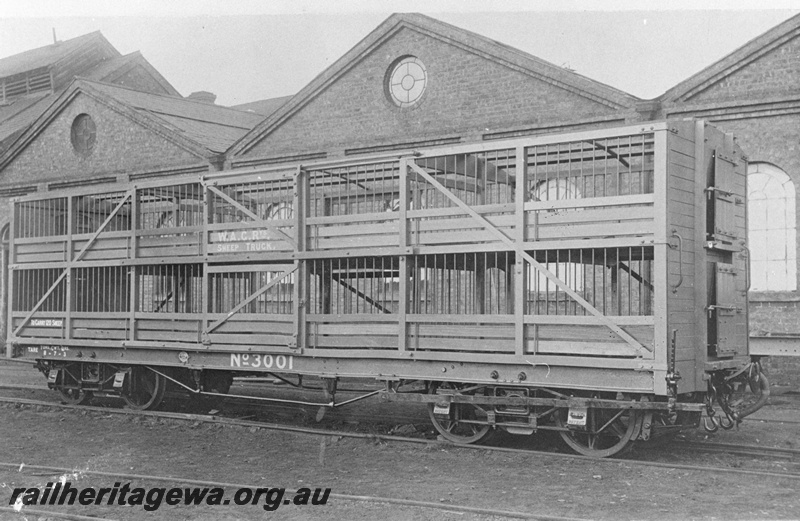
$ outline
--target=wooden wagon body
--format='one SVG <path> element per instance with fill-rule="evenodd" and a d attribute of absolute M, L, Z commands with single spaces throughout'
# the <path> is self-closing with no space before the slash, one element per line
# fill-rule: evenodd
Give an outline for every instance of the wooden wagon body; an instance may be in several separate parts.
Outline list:
<path fill-rule="evenodd" d="M 307 374 L 329 377 L 356 376 L 390 380 L 415 379 L 667 395 L 666 373 L 680 372 L 679 393 L 705 392 L 707 371 L 743 367 L 747 362 L 746 160 L 732 138 L 702 122 L 665 122 L 421 150 L 402 155 L 247 169 L 34 194 L 15 200 L 10 251 L 8 355 L 30 359 Z"/>

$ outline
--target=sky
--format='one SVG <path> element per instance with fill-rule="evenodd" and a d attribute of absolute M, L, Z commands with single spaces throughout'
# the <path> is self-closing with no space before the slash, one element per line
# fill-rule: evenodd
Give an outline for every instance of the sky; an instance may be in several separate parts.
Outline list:
<path fill-rule="evenodd" d="M 296 93 L 373 30 L 397 8 L 421 13 L 501 42 L 646 100 L 654 98 L 775 26 L 800 12 L 800 0 L 776 0 L 756 2 L 749 0 L 598 1 L 442 0 L 391 2 L 384 0 L 344 0 L 323 2 L 319 0 L 174 0 L 167 2 L 152 0 L 129 0 L 125 2 L 97 0 L 0 0 L 0 58 L 53 43 L 53 29 L 60 41 L 98 30 L 123 54 L 138 50 L 183 96 L 203 89 L 217 94 L 217 104 L 228 106 Z"/>

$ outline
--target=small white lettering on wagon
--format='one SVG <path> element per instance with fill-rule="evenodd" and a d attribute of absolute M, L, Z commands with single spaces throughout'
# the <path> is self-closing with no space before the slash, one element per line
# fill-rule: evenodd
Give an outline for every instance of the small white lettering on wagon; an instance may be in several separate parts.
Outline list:
<path fill-rule="evenodd" d="M 29 324 L 33 327 L 63 327 L 63 319 L 31 319 Z"/>
<path fill-rule="evenodd" d="M 253 229 L 251 230 L 229 231 L 214 232 L 212 235 L 213 242 L 243 242 L 252 241 L 275 240 L 275 236 L 269 230 L 259 229 Z"/>

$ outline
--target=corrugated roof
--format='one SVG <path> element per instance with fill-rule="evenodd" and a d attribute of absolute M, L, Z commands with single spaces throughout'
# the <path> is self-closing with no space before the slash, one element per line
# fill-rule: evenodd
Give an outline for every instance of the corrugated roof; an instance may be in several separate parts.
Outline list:
<path fill-rule="evenodd" d="M 0 59 L 0 77 L 6 77 L 43 67 L 49 66 L 55 63 L 86 43 L 94 39 L 104 39 L 99 30 L 91 33 L 54 44 L 34 49 L 8 57 Z"/>
<path fill-rule="evenodd" d="M 113 98 L 119 102 L 137 111 L 156 117 L 161 124 L 213 152 L 218 153 L 224 152 L 237 140 L 263 120 L 263 116 L 257 114 L 183 98 L 141 92 L 110 84 L 80 80 L 91 87 Z"/>

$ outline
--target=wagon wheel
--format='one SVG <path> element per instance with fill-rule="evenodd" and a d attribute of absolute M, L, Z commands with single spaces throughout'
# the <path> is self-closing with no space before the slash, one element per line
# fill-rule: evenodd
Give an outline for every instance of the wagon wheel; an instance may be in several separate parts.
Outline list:
<path fill-rule="evenodd" d="M 122 397 L 128 407 L 133 409 L 142 410 L 148 410 L 155 409 L 162 401 L 166 387 L 166 379 L 162 376 L 146 367 L 141 367 L 137 366 L 132 368 L 130 376 L 130 384 L 127 392 L 123 393 Z"/>
<path fill-rule="evenodd" d="M 435 428 L 443 438 L 455 443 L 468 444 L 478 443 L 489 439 L 495 432 L 491 426 L 482 422 L 487 422 L 487 415 L 485 410 L 479 406 L 469 404 L 451 403 L 447 414 L 435 413 L 435 403 L 428 403 L 429 415 Z M 436 394 L 438 389 L 446 389 L 456 394 L 461 394 L 458 390 L 467 387 L 463 384 L 432 382 L 429 388 L 429 394 Z"/>
<path fill-rule="evenodd" d="M 588 407 L 585 428 L 579 429 L 568 428 L 567 419 L 568 409 L 561 409 L 555 413 L 556 426 L 565 430 L 558 431 L 562 438 L 572 449 L 579 453 L 587 456 L 600 458 L 612 456 L 624 450 L 633 437 L 634 433 L 640 430 L 644 416 L 641 411 L 630 409 L 607 409 Z"/>
<path fill-rule="evenodd" d="M 90 391 L 85 391 L 81 389 L 73 388 L 63 388 L 58 390 L 63 403 L 71 405 L 82 405 L 88 403 L 92 398 L 94 394 Z"/>

